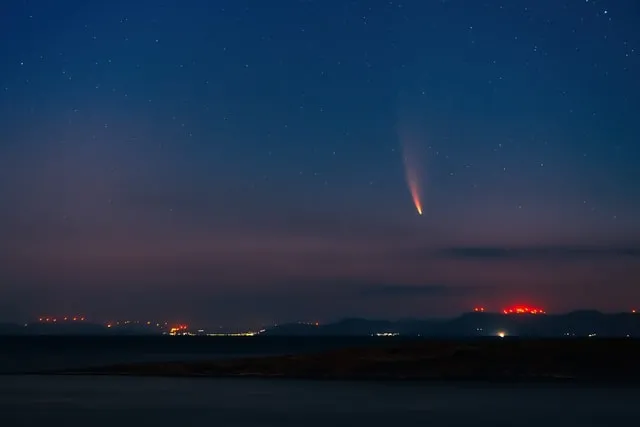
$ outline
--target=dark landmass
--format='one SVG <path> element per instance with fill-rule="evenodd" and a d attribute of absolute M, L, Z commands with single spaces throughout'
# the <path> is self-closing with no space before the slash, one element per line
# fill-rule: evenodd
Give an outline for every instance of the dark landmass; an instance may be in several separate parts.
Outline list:
<path fill-rule="evenodd" d="M 462 338 L 496 336 L 500 331 L 512 336 L 547 338 L 596 336 L 601 337 L 640 337 L 640 314 L 631 313 L 606 314 L 596 311 L 577 311 L 569 313 L 553 315 L 541 314 L 532 315 L 528 314 L 510 315 L 480 312 L 467 313 L 452 319 L 409 319 L 397 321 L 358 319 L 346 319 L 338 322 L 318 325 L 305 323 L 291 323 L 266 328 L 259 336 L 270 336 L 291 337 L 296 336 L 319 337 L 345 337 L 368 336 L 387 333 L 410 337 L 437 338 Z M 31 323 L 26 325 L 0 324 L 0 335 L 85 335 L 100 336 L 129 335 L 160 335 L 164 332 L 156 328 L 135 324 L 107 327 L 99 324 L 67 322 L 66 323 Z"/>
<path fill-rule="evenodd" d="M 9 336 L 63 336 L 61 335 L 90 336 L 137 335 L 160 335 L 163 333 L 158 328 L 150 327 L 143 325 L 127 325 L 115 326 L 108 328 L 104 325 L 95 323 L 85 322 L 62 322 L 48 323 L 38 322 L 22 325 L 11 323 L 4 323 L 0 324 L 0 335 Z"/>
<path fill-rule="evenodd" d="M 0 335 L 22 335 L 23 329 L 24 331 L 24 326 L 16 324 L 10 323 L 0 323 Z"/>
<path fill-rule="evenodd" d="M 300 323 L 286 324 L 267 329 L 263 334 L 269 336 L 361 336 L 385 333 L 394 333 L 404 336 L 417 336 L 434 338 L 495 336 L 502 331 L 510 336 L 550 338 L 559 337 L 584 337 L 588 336 L 609 337 L 640 337 L 640 314 L 631 313 L 606 314 L 596 311 L 576 311 L 570 313 L 554 315 L 529 314 L 507 315 L 500 313 L 491 313 L 479 312 L 467 313 L 453 319 L 429 319 L 425 320 L 411 319 L 396 321 L 357 319 L 346 319 L 339 322 L 322 325 Z"/>
<path fill-rule="evenodd" d="M 127 364 L 88 369 L 51 372 L 48 374 L 66 374 L 195 377 L 248 377 L 337 380 L 403 380 L 521 382 L 550 381 L 640 384 L 640 341 L 631 339 L 605 340 L 596 339 L 530 340 L 497 338 L 460 341 L 406 341 L 394 342 L 393 338 L 385 345 L 327 351 L 313 354 L 255 357 L 209 361 L 133 364 Z"/>

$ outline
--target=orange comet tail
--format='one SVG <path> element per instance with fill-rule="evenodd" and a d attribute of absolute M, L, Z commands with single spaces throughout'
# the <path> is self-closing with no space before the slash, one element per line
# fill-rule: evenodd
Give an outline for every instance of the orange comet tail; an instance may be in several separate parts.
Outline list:
<path fill-rule="evenodd" d="M 410 185 L 411 197 L 412 195 L 413 202 L 417 211 L 419 215 L 423 214 L 421 202 L 419 199 L 419 195 L 417 187 L 414 185 Z"/>
<path fill-rule="evenodd" d="M 416 209 L 419 215 L 423 215 L 422 203 L 420 199 L 420 189 L 418 184 L 418 180 L 416 174 L 412 170 L 407 170 L 407 181 L 413 202 Z"/>

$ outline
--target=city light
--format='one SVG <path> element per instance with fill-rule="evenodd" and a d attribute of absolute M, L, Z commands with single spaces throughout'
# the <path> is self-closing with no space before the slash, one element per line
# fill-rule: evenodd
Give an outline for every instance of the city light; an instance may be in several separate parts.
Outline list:
<path fill-rule="evenodd" d="M 266 330 L 261 330 L 259 331 L 235 332 L 236 333 L 209 333 L 205 334 L 208 336 L 217 337 L 249 337 L 256 336 L 265 331 Z"/>
<path fill-rule="evenodd" d="M 171 335 L 183 335 L 187 334 L 188 326 L 189 325 L 184 324 L 180 324 L 170 328 L 169 333 Z"/>

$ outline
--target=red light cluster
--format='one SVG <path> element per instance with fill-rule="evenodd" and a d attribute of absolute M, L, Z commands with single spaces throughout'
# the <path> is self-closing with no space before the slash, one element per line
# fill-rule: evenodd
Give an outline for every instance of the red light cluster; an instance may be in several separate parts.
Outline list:
<path fill-rule="evenodd" d="M 485 310 L 485 308 L 483 307 L 476 307 L 472 310 L 475 312 L 484 312 Z"/>
<path fill-rule="evenodd" d="M 47 323 L 70 322 L 74 322 L 85 321 L 85 317 L 83 316 L 73 316 L 53 317 L 49 317 L 43 316 L 45 317 L 39 317 L 38 320 L 41 323 Z"/>
<path fill-rule="evenodd" d="M 519 306 L 515 306 L 504 309 L 503 312 L 505 314 L 545 314 L 545 311 L 540 308 L 535 307 L 518 305 Z"/>

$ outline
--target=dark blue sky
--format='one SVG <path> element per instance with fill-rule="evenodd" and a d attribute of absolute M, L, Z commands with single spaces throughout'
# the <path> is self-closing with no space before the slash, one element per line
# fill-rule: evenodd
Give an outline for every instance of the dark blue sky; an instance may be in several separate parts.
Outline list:
<path fill-rule="evenodd" d="M 634 0 L 593 0 L 239 1 L 55 1 L 2 1 L 0 23 L 0 319 L 72 312 L 97 317 L 179 318 L 192 321 L 243 324 L 291 320 L 327 320 L 349 315 L 384 317 L 450 315 L 478 304 L 497 309 L 509 303 L 532 303 L 557 311 L 586 307 L 623 311 L 640 302 L 640 123 L 640 4 Z M 425 215 L 417 216 L 405 178 L 405 164 L 418 183 Z"/>

